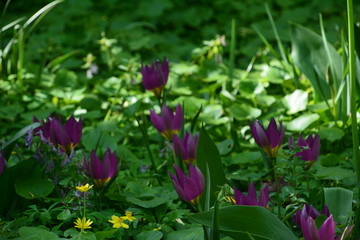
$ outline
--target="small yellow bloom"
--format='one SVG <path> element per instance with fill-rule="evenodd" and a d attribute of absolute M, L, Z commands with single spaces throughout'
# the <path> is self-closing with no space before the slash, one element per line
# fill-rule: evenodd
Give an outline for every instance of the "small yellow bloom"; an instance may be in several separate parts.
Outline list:
<path fill-rule="evenodd" d="M 126 215 L 121 217 L 122 219 L 127 220 L 131 222 L 136 219 L 136 218 L 132 216 L 132 212 L 128 211 L 126 211 L 125 214 Z"/>
<path fill-rule="evenodd" d="M 80 186 L 76 186 L 76 189 L 80 191 L 80 192 L 84 192 L 84 193 L 90 190 L 93 186 L 94 185 L 89 186 L 89 184 L 85 184 L 87 185 Z"/>
<path fill-rule="evenodd" d="M 75 227 L 81 229 L 82 231 L 86 229 L 91 228 L 91 226 L 90 225 L 94 222 L 89 219 L 86 220 L 86 217 L 81 218 L 83 219 L 77 218 L 77 220 L 73 223 L 75 223 Z"/>
<path fill-rule="evenodd" d="M 122 227 L 127 229 L 128 227 L 129 229 L 129 225 L 128 225 L 123 222 L 124 220 L 123 218 L 113 215 L 111 218 L 111 220 L 107 220 L 111 223 L 112 223 L 114 228 L 120 228 Z"/>

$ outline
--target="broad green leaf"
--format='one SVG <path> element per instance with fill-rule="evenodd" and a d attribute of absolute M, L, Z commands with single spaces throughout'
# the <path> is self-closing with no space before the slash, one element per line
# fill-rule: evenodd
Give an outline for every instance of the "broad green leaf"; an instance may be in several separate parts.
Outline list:
<path fill-rule="evenodd" d="M 299 131 L 299 132 L 303 131 L 309 126 L 313 123 L 317 121 L 319 119 L 319 115 L 317 114 L 304 114 L 294 119 L 288 123 L 287 124 L 286 126 L 288 130 L 295 131 Z"/>
<path fill-rule="evenodd" d="M 232 157 L 232 164 L 244 164 L 253 163 L 257 163 L 262 160 L 262 156 L 260 152 L 244 152 L 237 154 Z"/>
<path fill-rule="evenodd" d="M 203 127 L 200 133 L 196 156 L 197 156 L 197 163 L 199 167 L 204 175 L 204 177 L 210 179 L 210 186 L 206 186 L 206 188 L 209 188 L 210 196 L 203 196 L 201 200 L 202 205 L 205 206 L 205 199 L 209 197 L 209 206 L 212 206 L 217 196 L 218 190 L 219 192 L 219 187 L 223 186 L 226 182 L 226 180 L 219 151 L 214 143 L 206 131 L 205 127 Z"/>
<path fill-rule="evenodd" d="M 324 191 L 325 203 L 329 208 L 331 214 L 333 215 L 335 222 L 339 222 L 341 224 L 346 224 L 348 220 L 348 219 L 352 214 L 352 208 L 353 192 L 349 190 L 343 188 L 337 187 L 333 187 L 335 188 L 324 188 Z"/>
<path fill-rule="evenodd" d="M 138 240 L 158 240 L 162 239 L 163 235 L 163 233 L 159 231 L 144 231 L 146 232 L 141 232 L 141 233 L 137 235 L 135 239 Z"/>
<path fill-rule="evenodd" d="M 204 231 L 202 227 L 197 227 L 195 228 L 183 229 L 174 231 L 168 234 L 167 239 L 170 240 L 177 240 L 181 239 L 192 240 L 203 240 L 204 238 Z"/>
<path fill-rule="evenodd" d="M 333 167 L 337 165 L 340 161 L 341 157 L 336 154 L 332 153 L 328 154 L 320 159 L 320 162 L 322 166 L 329 167 Z"/>
<path fill-rule="evenodd" d="M 33 199 L 41 197 L 45 197 L 50 194 L 53 190 L 54 189 L 54 185 L 50 182 L 46 180 L 38 178 L 40 177 L 38 176 L 34 176 L 31 178 L 21 178 L 16 180 L 15 183 L 15 189 L 17 194 L 27 199 Z"/>
<path fill-rule="evenodd" d="M 44 229 L 33 227 L 22 227 L 19 229 L 19 233 L 21 237 L 15 238 L 17 240 L 55 240 L 60 239 L 58 235 L 54 233 Z"/>
<path fill-rule="evenodd" d="M 306 75 L 310 81 L 316 93 L 316 98 L 323 101 L 331 98 L 330 87 L 326 79 L 326 74 L 329 63 L 327 54 L 324 46 L 322 37 L 309 29 L 299 25 L 291 24 L 292 60 L 293 58 L 295 64 L 299 67 L 300 71 Z M 341 57 L 336 50 L 331 44 L 328 44 L 329 52 L 334 65 L 337 67 L 335 71 L 335 86 L 339 86 L 342 79 L 343 65 Z"/>
<path fill-rule="evenodd" d="M 256 108 L 253 108 L 252 106 L 244 104 L 233 104 L 232 106 L 226 109 L 231 115 L 232 116 L 238 120 L 247 120 L 254 119 L 260 116 L 261 114 L 261 110 Z"/>
<path fill-rule="evenodd" d="M 326 139 L 331 142 L 333 142 L 337 140 L 340 140 L 345 134 L 343 130 L 339 128 L 333 127 L 331 128 L 321 127 L 318 133 L 319 134 L 321 138 Z"/>
<path fill-rule="evenodd" d="M 96 240 L 100 240 L 111 239 L 109 238 L 113 237 L 114 233 L 115 233 L 120 229 L 111 229 L 113 230 L 103 231 L 98 231 L 95 233 L 96 239 Z"/>
<path fill-rule="evenodd" d="M 302 90 L 296 89 L 293 93 L 289 94 L 284 97 L 285 105 L 287 106 L 288 110 L 287 114 L 294 114 L 299 112 L 305 110 L 308 102 L 308 93 Z"/>
<path fill-rule="evenodd" d="M 221 155 L 225 155 L 231 151 L 233 147 L 234 142 L 233 141 L 232 139 L 227 139 L 221 142 L 222 143 L 217 144 L 217 149 L 218 147 L 219 152 Z"/>
<path fill-rule="evenodd" d="M 346 169 L 339 167 L 316 167 L 317 171 L 315 175 L 317 178 L 322 179 L 332 180 L 339 181 L 347 178 L 351 178 L 355 177 L 355 175 L 353 171 L 348 169 Z"/>
<path fill-rule="evenodd" d="M 286 225 L 267 209 L 259 206 L 240 206 L 237 205 L 233 206 L 229 206 L 220 208 L 218 213 L 219 217 L 219 231 L 235 239 L 243 240 L 247 240 L 252 238 L 258 240 L 268 239 L 277 240 L 283 239 L 290 240 L 299 240 Z M 202 212 L 189 217 L 191 219 L 206 226 L 211 227 L 213 210 L 206 212 Z"/>

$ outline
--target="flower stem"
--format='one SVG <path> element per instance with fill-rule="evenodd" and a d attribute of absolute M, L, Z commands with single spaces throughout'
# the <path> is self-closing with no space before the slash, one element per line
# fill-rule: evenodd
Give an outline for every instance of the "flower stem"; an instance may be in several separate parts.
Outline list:
<path fill-rule="evenodd" d="M 84 192 L 84 208 L 83 217 L 86 217 L 86 192 Z"/>
<path fill-rule="evenodd" d="M 356 80 L 355 76 L 356 72 L 355 65 L 355 46 L 354 25 L 353 8 L 353 4 L 352 0 L 347 0 L 348 31 L 349 51 L 348 49 L 349 57 L 349 67 L 350 89 L 350 94 L 351 102 L 350 100 L 351 123 L 352 127 L 353 149 L 353 159 L 355 163 L 355 167 L 357 179 L 358 189 L 360 193 L 360 160 L 359 145 L 359 141 L 357 125 L 357 120 L 356 97 Z M 358 239 L 360 237 L 360 233 L 359 229 L 360 225 L 360 209 L 358 205 L 354 229 L 354 239 Z M 360 194 L 359 196 L 358 201 L 360 203 Z"/>
<path fill-rule="evenodd" d="M 281 200 L 280 193 L 279 182 L 277 173 L 276 158 L 275 156 L 273 159 L 272 157 L 273 175 L 274 179 L 276 188 L 277 201 L 278 207 L 278 216 L 281 220 Z"/>

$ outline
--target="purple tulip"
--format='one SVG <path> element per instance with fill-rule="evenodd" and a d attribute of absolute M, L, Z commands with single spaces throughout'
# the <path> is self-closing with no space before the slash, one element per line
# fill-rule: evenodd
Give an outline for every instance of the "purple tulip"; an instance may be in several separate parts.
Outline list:
<path fill-rule="evenodd" d="M 185 165 L 189 165 L 190 161 L 192 163 L 196 161 L 196 151 L 199 135 L 193 136 L 190 133 L 186 132 L 184 137 L 182 141 L 180 139 L 177 135 L 174 135 L 173 142 L 175 155 L 178 156 L 179 146 L 180 148 L 181 156 L 182 160 L 187 164 Z"/>
<path fill-rule="evenodd" d="M 294 155 L 301 158 L 302 160 L 307 161 L 315 162 L 318 158 L 320 151 L 320 138 L 318 134 L 314 137 L 311 135 L 310 134 L 306 140 L 305 141 L 302 137 L 302 135 L 300 135 L 297 142 L 297 146 L 302 150 Z"/>
<path fill-rule="evenodd" d="M 189 166 L 189 178 L 177 165 L 173 165 L 176 173 L 176 177 L 169 171 L 170 176 L 173 182 L 174 187 L 179 197 L 185 201 L 190 202 L 194 204 L 197 204 L 203 191 L 205 187 L 205 180 L 203 175 L 201 171 L 198 167 L 194 167 L 191 163 Z"/>
<path fill-rule="evenodd" d="M 257 144 L 271 157 L 276 157 L 277 152 L 281 146 L 283 142 L 285 131 L 283 126 L 281 122 L 280 123 L 280 128 L 278 131 L 277 125 L 274 119 L 275 118 L 271 118 L 270 122 L 266 131 L 264 128 L 258 120 L 253 121 L 255 122 L 250 122 L 250 126 L 252 134 Z"/>
<path fill-rule="evenodd" d="M 304 217 L 301 218 L 301 222 L 302 232 L 305 240 L 334 240 L 335 238 L 335 224 L 332 215 L 330 215 L 324 222 L 320 228 L 321 229 L 317 229 L 316 224 L 313 218 L 311 217 L 306 218 Z"/>
<path fill-rule="evenodd" d="M 157 115 L 154 111 L 155 110 L 150 110 L 150 117 L 151 121 L 156 129 L 166 138 L 170 141 L 174 138 L 172 137 L 177 134 L 181 128 L 183 115 L 182 109 L 180 104 L 178 104 L 176 108 L 176 112 L 175 116 L 174 114 L 170 108 L 164 105 L 162 108 L 161 116 Z"/>
<path fill-rule="evenodd" d="M 168 61 L 165 57 L 164 60 L 162 64 L 161 65 L 159 61 L 157 61 L 149 66 L 146 66 L 142 67 L 141 71 L 143 79 L 143 85 L 146 90 L 153 92 L 156 97 L 161 97 L 161 95 L 166 84 L 168 80 L 169 69 L 169 65 Z"/>
<path fill-rule="evenodd" d="M 80 140 L 82 135 L 82 118 L 78 121 L 75 120 L 74 116 L 72 116 L 68 119 L 64 125 L 61 122 L 61 117 L 56 118 L 51 115 L 46 122 L 42 120 L 42 124 L 39 128 L 35 129 L 35 133 L 40 136 L 51 144 L 53 145 L 57 144 L 63 152 L 64 152 L 69 156 Z M 39 122 L 35 117 L 33 122 Z"/>
<path fill-rule="evenodd" d="M 80 141 L 82 134 L 82 121 L 81 117 L 78 123 L 72 115 L 66 122 L 65 125 L 61 124 L 61 122 L 60 122 L 54 118 L 50 119 L 51 124 L 51 128 L 53 132 L 55 138 L 57 142 L 61 149 L 69 155 L 78 143 Z"/>
<path fill-rule="evenodd" d="M 117 172 L 118 166 L 115 150 L 112 154 L 109 148 L 108 148 L 104 156 L 102 161 L 100 161 L 95 152 L 95 150 L 92 150 L 90 158 L 86 166 L 89 177 L 93 179 L 95 183 L 98 188 L 102 188 L 106 183 L 110 181 L 110 179 L 114 178 Z"/>
<path fill-rule="evenodd" d="M 1 151 L 0 158 L 0 176 L 1 176 L 5 169 L 5 160 L 4 153 L 5 152 Z"/>
<path fill-rule="evenodd" d="M 295 224 L 296 225 L 300 227 L 301 227 L 301 218 L 304 217 L 307 219 L 309 217 L 310 217 L 315 220 L 316 220 L 316 218 L 322 214 L 327 216 L 328 218 L 330 215 L 329 210 L 327 206 L 325 205 L 323 209 L 321 214 L 311 205 L 305 204 L 301 210 L 296 211 L 296 212 L 292 217 L 293 220 Z"/>
<path fill-rule="evenodd" d="M 248 194 L 246 195 L 236 188 L 234 188 L 234 192 L 235 204 L 238 205 L 257 206 L 261 206 L 266 208 L 269 198 L 269 190 L 268 186 L 267 186 L 260 191 L 260 195 L 259 200 L 257 199 L 256 190 L 254 184 L 251 182 L 248 188 Z"/>

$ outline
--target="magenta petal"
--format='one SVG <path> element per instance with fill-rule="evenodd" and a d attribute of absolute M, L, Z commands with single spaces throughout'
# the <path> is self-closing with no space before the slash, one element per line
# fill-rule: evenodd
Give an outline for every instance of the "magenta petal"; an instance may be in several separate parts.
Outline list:
<path fill-rule="evenodd" d="M 163 121 L 164 126 L 164 130 L 172 130 L 172 124 L 174 117 L 174 115 L 172 111 L 169 107 L 164 105 L 162 108 L 161 115 L 161 117 Z"/>
<path fill-rule="evenodd" d="M 180 104 L 178 104 L 176 108 L 176 113 L 173 120 L 172 124 L 172 128 L 171 129 L 175 130 L 175 129 L 179 131 L 181 129 L 183 114 L 183 112 Z"/>
<path fill-rule="evenodd" d="M 205 187 L 205 179 L 201 171 L 198 167 L 193 167 L 192 164 L 190 164 L 189 169 L 189 173 L 190 177 L 193 181 L 196 187 L 197 191 L 197 197 L 199 194 L 200 196 L 203 191 Z"/>
<path fill-rule="evenodd" d="M 55 119 L 53 118 L 49 121 L 51 121 L 51 127 L 53 131 L 55 137 L 58 143 L 59 144 L 64 147 L 70 144 L 71 142 L 71 141 L 67 133 L 61 123 L 60 123 Z"/>
<path fill-rule="evenodd" d="M 179 151 L 180 138 L 176 135 L 174 135 L 173 138 L 173 146 L 174 152 L 176 157 L 178 157 Z M 183 154 L 182 157 L 183 158 L 184 158 Z"/>
<path fill-rule="evenodd" d="M 235 187 L 234 188 L 234 196 L 236 205 L 244 205 L 243 197 L 243 193 Z"/>
<path fill-rule="evenodd" d="M 156 114 L 154 110 L 150 110 L 150 119 L 155 128 L 161 133 L 166 130 L 163 122 L 162 118 Z"/>
<path fill-rule="evenodd" d="M 253 182 L 251 182 L 248 188 L 248 197 L 251 199 L 256 203 L 257 201 L 256 190 Z"/>
<path fill-rule="evenodd" d="M 184 192 L 184 190 L 179 181 L 177 177 L 176 177 L 169 171 L 170 176 L 173 182 L 173 183 L 175 190 L 181 199 L 185 200 L 186 201 L 190 201 L 187 198 L 187 197 Z"/>
<path fill-rule="evenodd" d="M 269 197 L 269 189 L 268 184 L 265 188 L 260 191 L 259 205 L 266 208 L 266 207 L 268 203 Z"/>
<path fill-rule="evenodd" d="M 250 123 L 250 127 L 252 132 L 252 134 L 257 144 L 261 147 L 267 146 L 270 145 L 270 144 L 265 131 L 263 127 L 259 122 L 258 120 L 254 120 L 256 121 L 254 123 Z"/>
<path fill-rule="evenodd" d="M 5 160 L 3 150 L 0 155 L 0 174 L 1 176 L 5 168 Z"/>
<path fill-rule="evenodd" d="M 324 240 L 333 240 L 335 237 L 335 226 L 334 221 L 332 215 L 330 215 L 325 221 L 322 225 L 319 230 L 319 239 Z"/>

